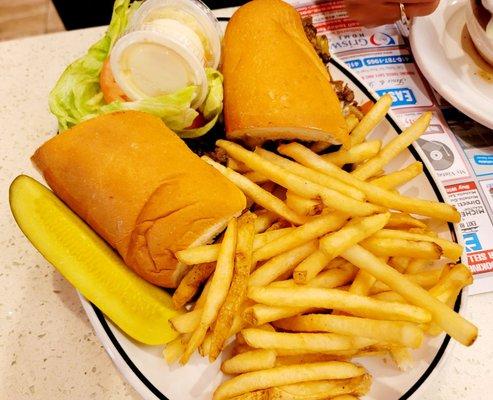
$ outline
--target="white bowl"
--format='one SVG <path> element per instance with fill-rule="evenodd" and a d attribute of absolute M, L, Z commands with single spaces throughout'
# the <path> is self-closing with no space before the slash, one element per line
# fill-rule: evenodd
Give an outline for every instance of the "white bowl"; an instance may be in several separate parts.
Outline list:
<path fill-rule="evenodd" d="M 474 13 L 473 8 L 473 3 L 476 0 L 471 0 L 467 2 L 466 13 L 466 22 L 468 30 L 475 45 L 477 49 L 486 61 L 493 65 L 493 39 L 487 36 L 485 28 L 482 27 Z"/>

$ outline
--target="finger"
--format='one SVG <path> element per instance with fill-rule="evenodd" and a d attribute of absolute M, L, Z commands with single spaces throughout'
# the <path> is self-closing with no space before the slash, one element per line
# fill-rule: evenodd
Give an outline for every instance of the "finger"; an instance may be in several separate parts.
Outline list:
<path fill-rule="evenodd" d="M 404 4 L 405 8 L 406 15 L 410 18 L 425 16 L 430 14 L 434 12 L 438 5 L 440 1 L 432 1 L 432 2 L 416 4 Z"/>
<path fill-rule="evenodd" d="M 371 8 L 371 12 L 369 12 L 367 7 L 363 7 L 362 5 L 348 2 L 347 5 L 347 10 L 351 18 L 357 20 L 361 24 L 367 26 L 377 26 L 392 23 L 400 19 L 400 7 L 395 4 L 374 4 Z"/>

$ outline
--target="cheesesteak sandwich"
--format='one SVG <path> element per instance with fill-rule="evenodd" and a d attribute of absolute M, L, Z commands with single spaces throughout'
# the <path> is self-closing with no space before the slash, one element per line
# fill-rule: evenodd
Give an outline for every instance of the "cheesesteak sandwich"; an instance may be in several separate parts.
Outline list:
<path fill-rule="evenodd" d="M 245 196 L 238 188 L 188 149 L 185 143 L 158 118 L 142 112 L 127 111 L 104 115 L 82 123 L 56 136 L 39 148 L 33 156 L 33 160 L 54 192 L 116 250 L 134 271 L 148 281 L 163 287 L 176 287 L 183 272 L 174 256 L 176 251 L 208 242 L 224 229 L 229 219 L 240 214 L 245 207 Z"/>
<path fill-rule="evenodd" d="M 232 17 L 227 27 L 223 43 L 224 107 L 224 113 L 227 137 L 231 139 L 254 139 L 258 143 L 266 140 L 293 139 L 308 141 L 321 141 L 339 144 L 347 143 L 348 131 L 339 101 L 332 87 L 329 73 L 306 36 L 300 15 L 292 6 L 280 0 L 255 0 L 241 7 Z"/>

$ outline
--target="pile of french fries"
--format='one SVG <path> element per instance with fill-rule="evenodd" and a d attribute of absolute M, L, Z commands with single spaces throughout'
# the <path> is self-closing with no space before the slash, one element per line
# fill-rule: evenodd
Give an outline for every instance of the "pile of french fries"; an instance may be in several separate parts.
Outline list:
<path fill-rule="evenodd" d="M 462 288 L 472 283 L 471 273 L 465 265 L 457 263 L 462 253 L 462 246 L 440 237 L 428 228 L 427 217 L 457 223 L 461 216 L 451 205 L 403 196 L 396 189 L 422 172 L 422 164 L 416 162 L 396 172 L 384 173 L 386 165 L 426 131 L 432 115 L 425 113 L 401 134 L 384 145 L 378 140 L 365 141 L 367 136 L 385 116 L 391 104 L 390 96 L 383 96 L 360 121 L 350 115 L 351 143 L 334 152 L 318 155 L 329 147 L 324 143 L 315 143 L 310 149 L 296 142 L 280 145 L 274 153 L 258 147 L 252 152 L 235 143 L 219 140 L 216 145 L 228 152 L 229 160 L 226 167 L 204 156 L 206 161 L 238 186 L 250 200 L 250 211 L 230 221 L 224 234 L 216 243 L 176 252 L 177 260 L 192 267 L 173 295 L 175 307 L 187 310 L 170 321 L 180 336 L 165 347 L 164 356 L 168 363 L 186 363 L 196 350 L 213 362 L 234 337 L 232 356 L 222 363 L 222 372 L 234 376 L 220 385 L 212 396 L 214 400 L 239 399 L 355 399 L 369 392 L 372 379 L 366 369 L 351 360 L 364 356 L 390 355 L 400 370 L 412 367 L 412 350 L 421 346 L 425 335 L 437 336 L 444 331 L 464 345 L 470 346 L 477 337 L 477 328 L 454 311 L 453 306 Z M 341 167 L 352 163 L 352 173 Z"/>

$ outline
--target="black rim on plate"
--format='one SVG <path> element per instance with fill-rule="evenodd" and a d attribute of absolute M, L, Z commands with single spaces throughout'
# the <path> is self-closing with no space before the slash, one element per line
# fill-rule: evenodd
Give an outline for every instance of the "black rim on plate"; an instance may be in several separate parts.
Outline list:
<path fill-rule="evenodd" d="M 153 385 L 137 367 L 126 353 L 122 346 L 113 333 L 103 314 L 95 305 L 91 303 L 93 309 L 106 334 L 114 347 L 130 369 L 148 390 L 156 396 L 160 400 L 171 400 Z M 427 379 L 442 358 L 451 338 L 447 334 L 429 366 L 411 388 L 398 399 L 405 400 L 411 397 Z M 338 69 L 344 74 L 372 101 L 376 101 L 375 97 L 354 75 L 348 68 L 331 58 L 330 63 Z M 423 170 L 439 201 L 443 201 L 443 197 L 435 182 L 425 164 Z M 392 117 L 387 114 L 386 119 L 399 135 L 402 131 Z M 456 313 L 460 310 L 462 295 L 462 291 L 458 297 L 454 306 Z M 413 146 L 409 149 L 415 159 L 422 162 L 421 158 Z M 456 239 L 456 236 L 453 224 L 448 224 L 452 236 Z M 229 21 L 228 17 L 221 17 L 219 21 Z"/>

